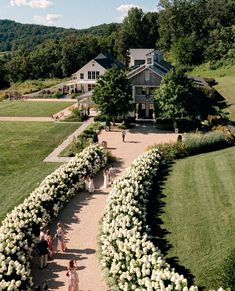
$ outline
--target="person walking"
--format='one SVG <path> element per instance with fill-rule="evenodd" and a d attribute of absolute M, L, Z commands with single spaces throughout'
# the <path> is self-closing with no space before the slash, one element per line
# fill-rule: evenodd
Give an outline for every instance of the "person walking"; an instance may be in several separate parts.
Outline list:
<path fill-rule="evenodd" d="M 56 237 L 58 241 L 57 244 L 57 250 L 60 250 L 64 252 L 66 250 L 66 246 L 64 240 L 65 240 L 64 235 L 64 230 L 62 224 L 59 222 L 57 225 L 57 229 L 55 237 Z"/>
<path fill-rule="evenodd" d="M 76 261 L 74 260 L 70 260 L 69 262 L 68 271 L 66 275 L 68 278 L 68 291 L 79 291 L 79 280 L 78 275 L 76 270 L 77 268 Z"/>
<path fill-rule="evenodd" d="M 124 130 L 122 130 L 122 141 L 125 142 L 126 131 Z"/>
<path fill-rule="evenodd" d="M 94 182 L 93 178 L 90 176 L 88 176 L 88 191 L 89 193 L 93 193 L 95 191 Z"/>
<path fill-rule="evenodd" d="M 109 187 L 109 170 L 106 166 L 103 172 L 104 180 L 103 188 L 106 189 Z"/>
<path fill-rule="evenodd" d="M 112 184 L 115 178 L 116 173 L 116 169 L 112 166 L 114 165 L 111 165 L 108 171 L 109 175 L 109 185 L 113 185 Z"/>
<path fill-rule="evenodd" d="M 53 247 L 52 249 L 53 245 L 53 241 L 52 238 L 50 234 L 50 232 L 48 229 L 46 232 L 46 239 L 48 243 L 48 251 L 49 251 L 48 255 L 49 259 L 52 259 L 53 253 Z"/>
<path fill-rule="evenodd" d="M 47 267 L 48 253 L 49 253 L 48 248 L 48 243 L 45 237 L 45 235 L 41 235 L 40 241 L 38 242 L 37 247 L 39 252 L 40 262 L 40 267 L 38 268 L 42 269 L 46 267 Z"/>

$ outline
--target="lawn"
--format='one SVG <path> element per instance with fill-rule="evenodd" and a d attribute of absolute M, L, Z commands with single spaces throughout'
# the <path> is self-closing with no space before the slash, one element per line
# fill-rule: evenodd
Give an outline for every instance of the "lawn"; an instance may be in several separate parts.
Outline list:
<path fill-rule="evenodd" d="M 235 169 L 235 147 L 206 154 L 203 154 L 177 161 L 172 167 L 164 185 L 162 193 L 167 196 L 162 201 L 166 203 L 161 216 L 163 223 L 162 227 L 169 232 L 165 237 L 168 243 L 172 246 L 169 251 L 167 257 L 179 260 L 179 265 L 189 269 L 190 273 L 195 276 L 195 283 L 199 286 L 205 286 L 207 290 L 218 287 L 217 282 L 217 272 L 223 261 L 234 247 L 235 235 L 235 181 L 234 177 Z"/>
<path fill-rule="evenodd" d="M 234 122 L 235 120 L 235 66 L 233 66 L 229 68 L 221 68 L 214 70 L 208 69 L 205 64 L 201 66 L 197 67 L 192 71 L 191 70 L 190 75 L 215 78 L 218 83 L 215 87 L 221 94 L 221 95 L 225 97 L 230 105 L 230 106 L 227 111 L 229 112 L 229 116 Z"/>
<path fill-rule="evenodd" d="M 25 197 L 29 195 L 45 177 L 57 168 L 59 164 L 44 163 L 42 160 L 68 136 L 77 129 L 78 125 L 69 123 L 54 123 L 22 122 L 18 123 L 14 122 L 0 122 L 0 205 L 0 221 L 5 217 L 6 213 L 21 202 L 22 202 Z"/>
<path fill-rule="evenodd" d="M 30 117 L 50 117 L 54 114 L 66 108 L 67 107 L 72 106 L 74 103 L 64 101 L 60 102 L 46 102 L 22 101 L 2 101 L 4 102 L 0 102 L 0 116 L 9 116 Z"/>

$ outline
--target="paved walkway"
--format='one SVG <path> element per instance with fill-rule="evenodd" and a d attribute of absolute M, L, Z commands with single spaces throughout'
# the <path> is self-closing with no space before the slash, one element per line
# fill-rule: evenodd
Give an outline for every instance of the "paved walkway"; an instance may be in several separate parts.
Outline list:
<path fill-rule="evenodd" d="M 62 163 L 69 162 L 71 159 L 71 157 L 60 157 L 59 155 L 68 145 L 72 143 L 72 141 L 80 135 L 88 126 L 94 122 L 94 117 L 90 117 L 89 119 L 84 122 L 83 123 L 77 130 L 73 133 L 60 145 L 51 153 L 42 161 L 47 162 Z"/>
<path fill-rule="evenodd" d="M 61 213 L 57 220 L 52 226 L 51 230 L 54 235 L 57 221 L 61 221 L 65 226 L 68 250 L 64 253 L 55 253 L 53 261 L 49 262 L 47 269 L 40 271 L 35 264 L 33 272 L 35 283 L 40 283 L 47 282 L 51 290 L 59 290 L 63 291 L 67 290 L 67 281 L 66 274 L 68 261 L 75 257 L 78 263 L 78 270 L 80 281 L 80 290 L 85 291 L 105 291 L 109 290 L 103 281 L 97 257 L 97 238 L 99 223 L 105 207 L 108 194 L 102 187 L 103 181 L 102 172 L 94 179 L 96 189 L 94 193 L 90 194 L 86 192 L 79 193 L 67 206 Z M 144 152 L 147 147 L 156 143 L 171 141 L 177 140 L 177 134 L 161 133 L 151 126 L 147 125 L 139 125 L 134 129 L 127 132 L 126 139 L 126 143 L 122 142 L 121 132 L 117 131 L 107 132 L 103 130 L 99 136 L 100 141 L 107 140 L 108 148 L 117 158 L 116 166 L 120 171 L 119 176 L 126 167 L 128 167 L 135 158 Z"/>
<path fill-rule="evenodd" d="M 49 122 L 53 121 L 51 117 L 14 117 L 8 116 L 4 117 L 0 116 L 0 121 L 12 121 L 16 122 L 14 121 L 25 122 Z"/>

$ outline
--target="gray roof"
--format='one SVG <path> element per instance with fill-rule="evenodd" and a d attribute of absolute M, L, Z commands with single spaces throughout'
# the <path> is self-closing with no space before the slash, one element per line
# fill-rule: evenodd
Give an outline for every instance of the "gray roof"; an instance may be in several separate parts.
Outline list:
<path fill-rule="evenodd" d="M 123 64 L 115 59 L 114 58 L 111 54 L 103 55 L 105 54 L 100 53 L 94 60 L 98 63 L 103 67 L 106 69 L 109 69 L 113 67 L 111 66 L 117 66 L 119 68 L 123 68 L 124 66 Z"/>

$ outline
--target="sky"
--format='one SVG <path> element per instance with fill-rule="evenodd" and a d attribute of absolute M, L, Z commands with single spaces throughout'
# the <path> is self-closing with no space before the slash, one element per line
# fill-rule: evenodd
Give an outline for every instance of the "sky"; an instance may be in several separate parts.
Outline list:
<path fill-rule="evenodd" d="M 50 25 L 60 27 L 81 29 L 105 23 L 117 22 L 121 22 L 127 14 L 129 9 L 136 6 L 143 9 L 143 11 L 157 11 L 158 0 L 132 0 L 128 1 L 122 0 L 0 0 L 0 19 L 8 19 L 23 23 Z"/>

